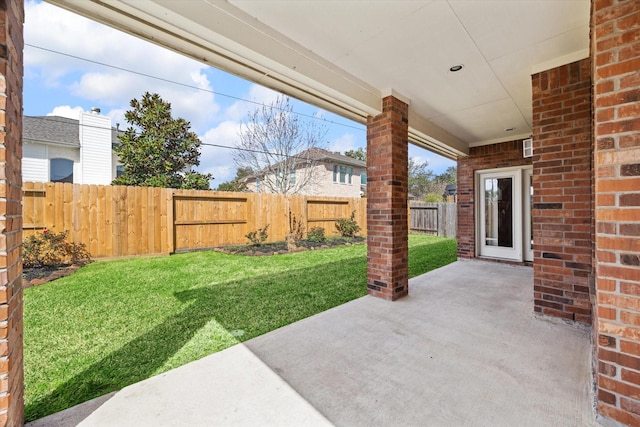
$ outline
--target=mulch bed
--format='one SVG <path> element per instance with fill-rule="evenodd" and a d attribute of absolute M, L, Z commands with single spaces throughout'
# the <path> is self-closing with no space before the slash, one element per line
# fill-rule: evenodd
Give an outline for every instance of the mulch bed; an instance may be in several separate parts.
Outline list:
<path fill-rule="evenodd" d="M 45 266 L 26 268 L 23 269 L 23 289 L 43 284 L 72 274 L 83 265 L 79 264 L 73 264 L 71 265 Z M 213 248 L 214 251 L 230 254 L 235 254 L 251 256 L 265 256 L 289 253 L 286 242 L 275 242 L 273 243 L 266 243 L 259 246 L 253 245 L 231 246 Z M 350 238 L 336 238 L 328 239 L 323 242 L 313 242 L 304 240 L 296 242 L 296 247 L 295 252 L 322 249 L 340 246 L 347 246 L 364 243 L 366 239 L 362 236 Z"/>
<path fill-rule="evenodd" d="M 286 242 L 275 242 L 273 243 L 266 243 L 258 246 L 254 245 L 230 246 L 214 248 L 214 251 L 230 254 L 235 254 L 251 256 L 264 256 L 281 254 L 285 254 L 289 253 Z M 360 236 L 351 238 L 332 238 L 322 242 L 313 242 L 305 240 L 295 242 L 296 247 L 295 252 L 310 250 L 314 250 L 340 246 L 347 246 L 364 243 L 366 238 Z"/>
<path fill-rule="evenodd" d="M 71 264 L 69 265 L 46 266 L 23 268 L 23 289 L 39 285 L 73 274 L 76 270 L 83 265 L 77 264 Z"/>

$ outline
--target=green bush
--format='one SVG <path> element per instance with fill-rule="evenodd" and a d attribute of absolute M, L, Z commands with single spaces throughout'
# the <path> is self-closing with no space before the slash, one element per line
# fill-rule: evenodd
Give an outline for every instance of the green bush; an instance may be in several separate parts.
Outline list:
<path fill-rule="evenodd" d="M 355 211 L 353 211 L 349 219 L 340 219 L 336 220 L 335 226 L 337 230 L 341 235 L 343 237 L 355 237 L 360 230 L 359 226 L 355 220 Z"/>
<path fill-rule="evenodd" d="M 269 223 L 266 226 L 260 229 L 253 231 L 249 232 L 245 237 L 249 240 L 252 245 L 256 246 L 260 246 L 267 240 L 268 236 L 268 231 Z"/>
<path fill-rule="evenodd" d="M 326 241 L 325 232 L 324 228 L 320 227 L 312 227 L 310 231 L 307 234 L 307 240 L 311 242 L 320 243 L 322 243 Z"/>
<path fill-rule="evenodd" d="M 85 263 L 91 261 L 91 257 L 84 244 L 71 242 L 67 242 L 68 232 L 66 231 L 57 233 L 45 228 L 41 233 L 27 237 L 23 242 L 23 266 L 29 268 L 33 267 L 52 266 L 57 266 L 67 264 Z"/>
<path fill-rule="evenodd" d="M 443 202 L 444 200 L 443 196 L 436 193 L 428 193 L 425 198 L 425 202 Z"/>

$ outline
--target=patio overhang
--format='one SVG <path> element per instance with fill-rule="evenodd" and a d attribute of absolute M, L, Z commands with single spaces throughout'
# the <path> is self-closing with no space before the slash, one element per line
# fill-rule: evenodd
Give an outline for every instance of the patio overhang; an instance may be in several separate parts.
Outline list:
<path fill-rule="evenodd" d="M 531 106 L 530 73 L 542 65 L 588 57 L 589 0 L 501 2 L 489 1 L 355 2 L 274 1 L 260 2 L 239 0 L 221 1 L 114 0 L 98 1 L 48 0 L 52 3 L 257 83 L 287 94 L 361 123 L 382 112 L 382 99 L 391 94 L 409 105 L 409 141 L 452 159 L 467 155 L 471 146 L 529 137 L 531 130 Z M 464 66 L 461 72 L 453 73 L 448 69 L 459 64 Z"/>

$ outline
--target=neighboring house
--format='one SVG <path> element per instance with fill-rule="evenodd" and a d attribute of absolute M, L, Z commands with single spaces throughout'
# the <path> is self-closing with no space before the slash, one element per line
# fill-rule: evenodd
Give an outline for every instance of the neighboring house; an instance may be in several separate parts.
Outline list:
<path fill-rule="evenodd" d="M 118 158 L 112 149 L 117 142 L 117 130 L 111 126 L 111 118 L 99 114 L 99 109 L 94 108 L 91 113 L 81 113 L 79 120 L 53 116 L 23 116 L 23 152 L 22 165 L 24 181 L 45 182 L 63 182 L 83 184 L 109 185 L 118 174 L 119 169 Z"/>
<path fill-rule="evenodd" d="M 299 190 L 297 194 L 320 196 L 343 197 L 362 197 L 366 189 L 366 162 L 319 148 L 313 148 L 298 154 L 300 158 L 311 159 L 310 163 L 305 161 L 301 162 L 294 172 L 288 177 L 292 186 L 304 175 L 311 173 L 312 177 L 309 183 Z M 263 172 L 244 178 L 249 192 L 270 192 L 269 186 L 264 184 L 266 180 L 276 181 L 276 175 Z M 313 168 L 310 172 L 309 167 Z"/>

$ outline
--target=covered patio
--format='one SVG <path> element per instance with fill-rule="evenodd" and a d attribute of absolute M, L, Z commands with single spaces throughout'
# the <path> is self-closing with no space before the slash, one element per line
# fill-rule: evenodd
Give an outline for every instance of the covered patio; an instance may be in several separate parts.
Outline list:
<path fill-rule="evenodd" d="M 415 1 L 215 1 L 123 0 L 95 1 L 49 0 L 55 4 L 367 125 L 367 297 L 251 342 L 240 350 L 306 407 L 339 424 L 362 424 L 364 418 L 397 424 L 432 417 L 435 423 L 512 424 L 510 415 L 521 417 L 520 424 L 542 425 L 553 417 L 553 425 L 587 425 L 591 419 L 588 392 L 595 380 L 597 419 L 609 425 L 640 425 L 640 109 L 640 14 L 637 1 L 618 0 L 508 1 L 433 0 Z M 0 133 L 0 222 L 0 330 L 0 423 L 19 426 L 23 420 L 21 237 L 21 173 L 23 1 L 1 2 L 0 72 L 5 89 L 0 98 L 4 132 Z M 532 269 L 477 261 L 464 261 L 409 283 L 407 273 L 407 143 L 417 144 L 458 161 L 458 258 L 479 259 L 534 265 Z M 163 413 L 175 423 L 187 418 L 183 406 L 170 406 L 184 398 L 171 382 L 171 389 L 154 391 Z M 107 401 L 87 422 L 123 402 L 128 389 Z M 280 409 L 262 415 L 283 416 L 293 406 L 286 398 Z M 127 416 L 147 415 L 141 400 Z M 208 405 L 218 392 L 209 382 L 205 389 Z M 231 416 L 231 402 L 220 411 L 204 416 Z M 270 404 L 237 407 L 239 415 Z M 224 352 L 196 364 L 227 357 Z M 247 383 L 241 392 L 246 399 L 252 388 Z M 576 326 L 548 323 L 562 319 Z"/>
<path fill-rule="evenodd" d="M 104 426 L 225 425 L 256 425 L 433 426 L 594 426 L 588 328 L 534 317 L 532 311 L 533 301 L 530 289 L 532 274 L 531 268 L 471 260 L 459 261 L 410 280 L 411 294 L 392 305 L 369 295 L 126 388 L 121 391 L 31 423 L 30 427 Z"/>

